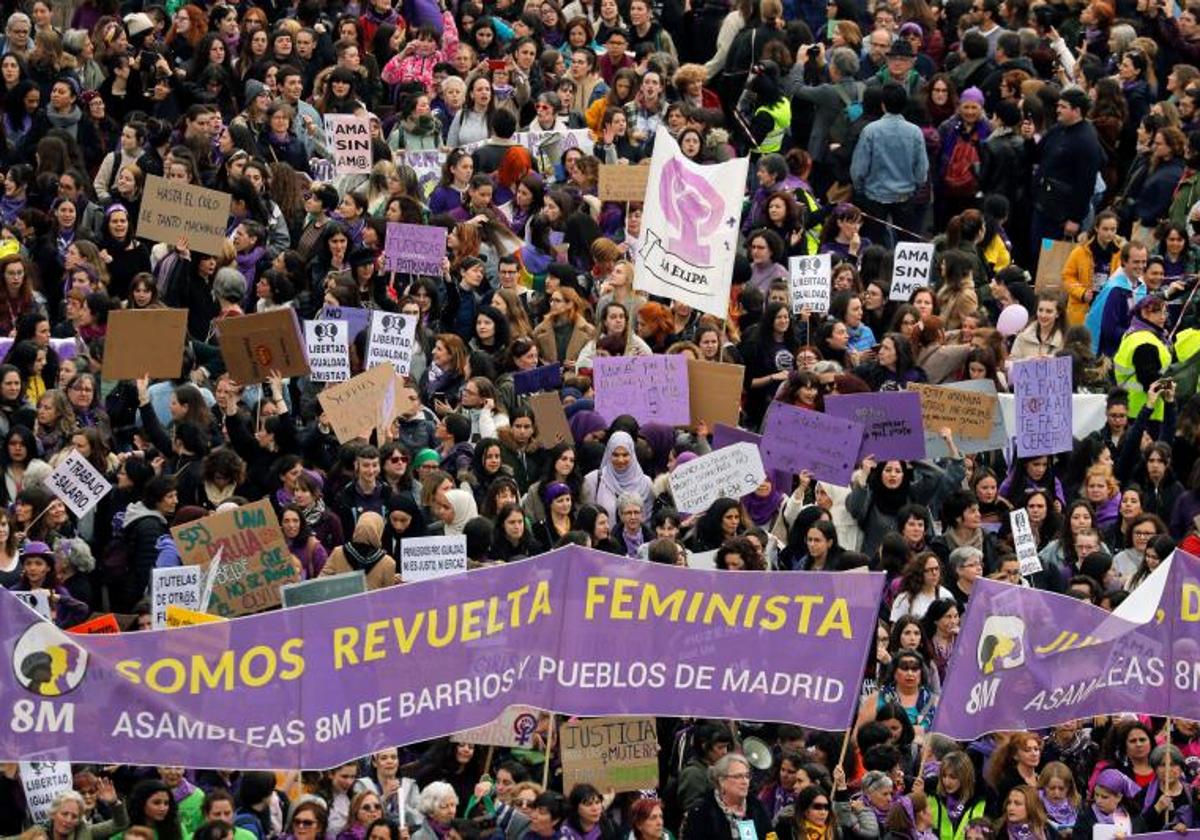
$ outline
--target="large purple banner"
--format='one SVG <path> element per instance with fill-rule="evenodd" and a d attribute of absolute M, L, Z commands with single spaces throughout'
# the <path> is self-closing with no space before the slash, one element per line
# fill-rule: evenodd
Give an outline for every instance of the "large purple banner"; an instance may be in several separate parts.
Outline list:
<path fill-rule="evenodd" d="M 77 762 L 256 768 L 324 768 L 390 746 L 442 736 L 488 722 L 510 704 L 527 704 L 572 715 L 678 715 L 788 722 L 825 729 L 845 728 L 851 723 L 883 585 L 880 574 L 710 572 L 638 562 L 580 548 L 566 548 L 527 561 L 288 610 L 195 627 L 108 636 L 74 636 L 63 633 L 8 593 L 0 596 L 0 756 L 13 760 L 46 754 Z"/>
<path fill-rule="evenodd" d="M 971 739 L 989 732 L 1008 730 L 1035 730 L 1086 717 L 1127 712 L 1200 719 L 1200 559 L 1178 551 L 1132 592 L 1114 613 L 1066 596 L 981 579 L 973 590 L 939 705 L 933 730 L 957 739 Z"/>

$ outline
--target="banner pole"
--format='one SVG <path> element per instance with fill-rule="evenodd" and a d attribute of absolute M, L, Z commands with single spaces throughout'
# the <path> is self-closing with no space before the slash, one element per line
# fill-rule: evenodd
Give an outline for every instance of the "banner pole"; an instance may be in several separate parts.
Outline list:
<path fill-rule="evenodd" d="M 551 712 L 549 730 L 547 739 L 545 760 L 544 761 L 542 777 L 542 786 L 544 790 L 547 789 L 549 780 L 550 764 L 552 754 L 556 724 L 555 714 Z"/>
<path fill-rule="evenodd" d="M 494 745 L 489 745 L 485 759 L 484 774 L 490 774 L 492 763 L 494 757 L 495 747 Z"/>
<path fill-rule="evenodd" d="M 1169 780 L 1172 763 L 1171 753 L 1172 745 L 1172 717 L 1168 715 L 1166 719 L 1165 731 L 1166 735 L 1165 744 L 1166 748 L 1165 755 L 1165 765 L 1167 769 L 1167 777 Z M 1168 808 L 1164 813 L 1164 830 L 1170 830 L 1170 816 L 1173 808 Z M 1162 795 L 1167 795 L 1164 788 Z"/>

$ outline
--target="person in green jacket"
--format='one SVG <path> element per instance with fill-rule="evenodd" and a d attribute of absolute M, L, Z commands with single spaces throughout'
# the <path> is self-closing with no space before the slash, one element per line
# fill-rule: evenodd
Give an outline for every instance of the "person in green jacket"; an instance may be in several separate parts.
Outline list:
<path fill-rule="evenodd" d="M 99 779 L 97 798 L 108 805 L 113 817 L 104 822 L 90 823 L 84 819 L 85 803 L 82 795 L 74 790 L 62 791 L 53 798 L 49 810 L 50 819 L 42 825 L 50 840 L 105 840 L 128 827 L 130 823 L 125 804 L 119 800 L 110 779 Z M 18 835 L 1 840 L 17 840 Z"/>
<path fill-rule="evenodd" d="M 185 768 L 181 766 L 159 766 L 157 770 L 160 778 L 171 790 L 178 807 L 179 819 L 184 838 L 189 838 L 192 834 L 205 820 L 202 816 L 202 804 L 205 798 L 204 792 L 186 779 L 184 775 Z"/>
<path fill-rule="evenodd" d="M 939 764 L 937 789 L 928 799 L 932 820 L 932 829 L 940 840 L 964 840 L 968 824 L 974 819 L 983 817 L 986 806 L 986 798 L 976 792 L 976 778 L 973 765 L 966 753 L 956 750 L 946 755 Z"/>
<path fill-rule="evenodd" d="M 233 825 L 236 810 L 234 797 L 227 791 L 222 789 L 217 789 L 210 792 L 207 796 L 203 796 L 200 808 L 201 825 L 212 822 L 220 822 Z M 233 831 L 235 840 L 255 840 L 254 834 L 245 828 L 235 827 Z M 185 837 L 190 835 L 190 831 Z"/>

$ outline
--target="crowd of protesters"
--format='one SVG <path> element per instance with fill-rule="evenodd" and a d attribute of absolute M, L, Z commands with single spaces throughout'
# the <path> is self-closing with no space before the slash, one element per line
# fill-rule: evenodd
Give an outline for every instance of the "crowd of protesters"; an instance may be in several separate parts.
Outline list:
<path fill-rule="evenodd" d="M 397 561 L 406 538 L 464 534 L 471 567 L 517 561 L 571 542 L 649 562 L 685 565 L 712 551 L 717 568 L 775 574 L 872 568 L 889 576 L 855 730 L 837 734 L 743 721 L 660 720 L 660 787 L 618 795 L 583 783 L 565 791 L 546 717 L 530 750 L 489 749 L 448 739 L 387 749 L 318 774 L 76 764 L 73 790 L 55 797 L 48 823 L 30 826 L 17 765 L 0 765 L 0 832 L 32 840 L 429 840 L 491 838 L 754 840 L 1040 840 L 1200 827 L 1200 724 L 1128 714 L 957 743 L 930 730 L 971 589 L 984 576 L 1114 608 L 1178 547 L 1200 554 L 1200 310 L 1193 303 L 1200 249 L 1200 7 L 1167 0 L 570 0 L 403 0 L 307 0 L 236 4 L 81 0 L 64 21 L 49 0 L 5 1 L 0 49 L 0 338 L 0 587 L 48 591 L 52 618 L 62 629 L 111 611 L 133 632 L 150 628 L 150 571 L 181 563 L 168 529 L 260 498 L 271 500 L 300 578 L 362 570 L 371 589 L 404 584 Z M 972 448 L 938 428 L 947 457 L 907 462 L 864 456 L 847 488 L 799 474 L 688 516 L 673 507 L 670 470 L 711 450 L 709 427 L 677 428 L 596 413 L 590 376 L 595 357 L 654 353 L 745 365 L 740 425 L 756 432 L 773 400 L 823 412 L 825 396 L 985 379 L 1007 392 L 1010 361 L 1069 355 L 1076 394 L 1104 395 L 1105 417 L 1055 457 Z M 420 319 L 408 381 L 413 407 L 371 439 L 339 443 L 306 376 L 243 384 L 228 376 L 216 337 L 223 321 L 282 307 L 313 320 L 325 305 L 393 311 Z M 598 200 L 599 165 L 646 163 L 660 132 L 697 164 L 751 158 L 727 317 L 717 318 L 634 290 L 643 207 Z M 110 311 L 167 307 L 187 309 L 187 346 L 178 378 L 111 381 L 100 376 Z M 137 235 L 148 176 L 223 190 L 232 198 L 227 241 L 217 255 Z M 442 226 L 449 233 L 441 277 L 382 271 L 387 222 Z M 544 439 L 513 375 L 555 362 L 563 366 L 562 396 L 573 441 Z M 115 489 L 79 519 L 46 487 L 47 475 L 72 451 L 85 458 Z M 370 176 L 338 176 L 322 124 L 327 114 L 367 116 L 372 132 Z M 788 257 L 832 253 L 830 312 L 792 311 Z M 893 245 L 910 240 L 935 243 L 930 287 L 890 301 Z M 1007 514 L 1026 509 L 1042 570 L 1022 577 Z M 770 766 L 739 751 L 750 735 L 771 747 Z M 440 176 L 420 177 L 415 152 L 438 152 Z M 362 372 L 366 333 L 350 343 L 350 373 Z"/>

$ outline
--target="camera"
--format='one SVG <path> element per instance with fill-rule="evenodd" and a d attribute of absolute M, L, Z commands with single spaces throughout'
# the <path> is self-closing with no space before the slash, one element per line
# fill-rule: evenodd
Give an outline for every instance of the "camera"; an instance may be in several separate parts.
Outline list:
<path fill-rule="evenodd" d="M 814 58 L 820 56 L 821 49 L 819 45 L 814 45 L 807 48 L 807 56 L 810 58 Z"/>

